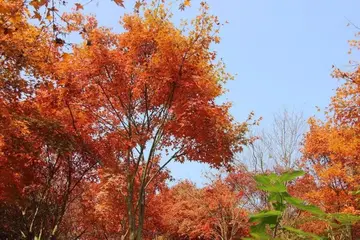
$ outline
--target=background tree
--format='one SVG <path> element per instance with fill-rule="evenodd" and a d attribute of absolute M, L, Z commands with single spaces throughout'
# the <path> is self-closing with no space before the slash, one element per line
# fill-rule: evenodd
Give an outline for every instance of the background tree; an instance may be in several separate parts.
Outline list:
<path fill-rule="evenodd" d="M 161 214 L 162 218 L 164 235 L 171 238 L 180 239 L 238 239 L 248 235 L 249 225 L 247 219 L 247 212 L 244 207 L 243 195 L 232 190 L 228 183 L 218 178 L 203 188 L 198 188 L 192 183 L 187 181 L 181 182 L 170 189 L 161 196 L 162 202 L 162 210 Z"/>
<path fill-rule="evenodd" d="M 44 25 L 33 24 L 30 11 L 37 7 L 22 1 L 0 1 L 0 112 L 0 186 L 2 219 L 0 228 L 1 238 L 20 239 L 48 238 L 58 236 L 60 226 L 69 205 L 81 191 L 82 182 L 86 179 L 90 182 L 93 177 L 93 169 L 97 163 L 97 154 L 92 151 L 92 139 L 73 128 L 72 115 L 68 107 L 53 105 L 54 99 L 38 97 L 45 94 L 49 86 L 54 63 L 60 58 L 59 46 L 54 42 L 52 35 L 53 29 Z M 35 3 L 43 4 L 38 1 L 31 1 Z"/>
<path fill-rule="evenodd" d="M 354 69 L 347 72 L 342 71 L 338 69 L 334 69 L 333 76 L 342 80 L 342 85 L 337 89 L 334 97 L 332 97 L 330 105 L 325 113 L 326 118 L 323 122 L 312 117 L 309 121 L 310 127 L 310 131 L 307 133 L 303 150 L 304 158 L 304 163 L 309 173 L 309 177 L 299 184 L 298 193 L 304 198 L 320 206 L 330 213 L 337 212 L 359 214 L 359 198 L 357 194 L 359 189 L 359 152 L 360 146 L 359 142 L 360 124 L 359 120 L 360 112 L 360 105 L 359 90 L 360 83 L 359 66 L 356 64 Z M 350 41 L 351 47 L 359 48 L 359 42 L 356 40 Z M 353 233 L 353 238 L 356 238 L 358 233 Z M 307 190 L 301 191 L 302 187 L 307 188 Z M 359 227 L 354 226 L 353 231 Z"/>
<path fill-rule="evenodd" d="M 337 94 L 332 100 L 331 107 L 332 111 L 325 122 L 313 119 L 310 120 L 310 130 L 306 137 L 304 149 L 304 160 L 310 174 L 305 182 L 299 184 L 299 187 L 312 186 L 306 191 L 302 191 L 302 196 L 312 202 L 322 207 L 328 212 L 339 212 L 359 214 L 359 199 L 356 193 L 359 188 L 359 183 L 358 150 L 360 146 L 358 142 L 359 130 L 358 116 L 356 104 L 358 103 L 356 89 L 358 88 L 357 71 L 355 71 L 344 85 L 337 90 Z"/>
<path fill-rule="evenodd" d="M 93 177 L 93 170 L 97 163 L 96 154 L 92 150 L 92 146 L 82 138 L 70 132 L 59 122 L 50 118 L 45 118 L 31 106 L 25 107 L 26 102 L 22 102 L 22 115 L 17 116 L 14 112 L 7 128 L 1 130 L 3 142 L 1 148 L 2 155 L 0 159 L 0 183 L 2 219 L 1 231 L 5 238 L 29 238 L 40 237 L 49 238 L 53 236 L 57 236 L 59 228 L 69 204 L 81 193 L 82 183 L 86 178 L 89 182 Z"/>
<path fill-rule="evenodd" d="M 284 171 L 292 169 L 297 165 L 298 161 L 301 157 L 300 150 L 301 144 L 306 128 L 306 122 L 301 112 L 299 113 L 285 109 L 284 109 L 274 114 L 269 130 L 261 130 L 259 133 L 255 132 L 251 133 L 252 137 L 258 139 L 249 145 L 249 156 L 247 156 L 250 160 L 250 167 L 256 171 L 254 172 L 262 172 L 264 173 L 268 170 L 276 169 Z"/>
<path fill-rule="evenodd" d="M 75 220 L 68 224 L 70 228 L 68 238 L 75 239 L 75 237 L 82 233 L 85 239 L 124 239 L 129 230 L 127 222 L 127 205 L 126 201 L 127 187 L 126 177 L 123 173 L 124 169 L 101 169 L 99 173 L 99 183 L 90 183 L 77 208 L 86 209 L 75 216 Z M 157 181 L 151 182 L 147 188 L 146 195 L 147 193 L 146 210 L 144 218 L 143 239 L 152 239 L 160 232 L 162 224 L 161 211 L 161 204 L 159 197 L 167 187 L 165 182 L 169 177 L 168 171 L 163 171 L 158 177 Z M 141 179 L 139 176 L 135 181 L 135 191 L 139 191 Z M 74 229 L 75 224 L 81 224 L 82 228 Z M 159 165 L 152 170 L 158 172 Z M 76 209 L 73 210 L 76 214 Z"/>

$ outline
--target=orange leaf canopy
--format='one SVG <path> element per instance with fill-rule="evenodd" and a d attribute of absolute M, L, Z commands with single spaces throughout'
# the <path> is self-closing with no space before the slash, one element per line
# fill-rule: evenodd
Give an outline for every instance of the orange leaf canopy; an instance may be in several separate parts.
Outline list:
<path fill-rule="evenodd" d="M 241 144 L 246 143 L 245 136 L 246 124 L 236 124 L 228 112 L 230 104 L 217 104 L 216 99 L 224 92 L 223 84 L 228 77 L 221 64 L 214 63 L 215 53 L 209 50 L 211 43 L 215 41 L 212 29 L 214 18 L 206 15 L 198 19 L 193 30 L 186 35 L 169 21 L 166 11 L 162 7 L 146 11 L 143 18 L 137 15 L 128 15 L 121 19 L 125 32 L 120 34 L 113 34 L 108 29 L 98 28 L 94 18 L 83 24 L 87 30 L 86 43 L 75 46 L 71 55 L 67 54 L 61 63 L 56 66 L 58 96 L 72 104 L 75 112 L 85 112 L 89 118 L 94 119 L 93 134 L 98 138 L 111 143 L 111 148 L 122 156 L 130 148 L 151 140 L 160 142 L 158 150 L 167 148 L 180 150 L 177 160 L 183 161 L 185 157 L 190 160 L 206 162 L 218 166 L 231 160 L 234 153 L 241 150 Z M 155 136 L 160 137 L 154 140 Z"/>

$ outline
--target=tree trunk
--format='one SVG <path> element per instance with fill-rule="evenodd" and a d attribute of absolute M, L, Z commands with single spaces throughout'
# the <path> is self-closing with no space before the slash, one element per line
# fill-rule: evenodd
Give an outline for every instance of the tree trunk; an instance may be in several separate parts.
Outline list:
<path fill-rule="evenodd" d="M 136 217 L 134 212 L 133 201 L 133 194 L 134 188 L 133 190 L 133 185 L 132 181 L 129 181 L 128 186 L 128 192 L 127 203 L 129 227 L 129 240 L 135 240 L 136 238 Z"/>

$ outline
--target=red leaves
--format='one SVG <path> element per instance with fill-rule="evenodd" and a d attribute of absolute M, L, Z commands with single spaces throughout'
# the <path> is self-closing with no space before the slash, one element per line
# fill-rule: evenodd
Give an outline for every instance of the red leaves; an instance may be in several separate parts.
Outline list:
<path fill-rule="evenodd" d="M 241 201 L 237 196 L 236 191 L 231 191 L 228 185 L 220 179 L 218 179 L 202 189 L 196 188 L 195 184 L 185 181 L 176 185 L 162 196 L 163 200 L 163 210 L 162 214 L 164 226 L 164 232 L 173 237 L 187 237 L 191 239 L 198 238 L 208 239 L 221 238 L 240 238 L 248 235 L 248 231 L 247 214 L 245 210 L 240 208 Z"/>
<path fill-rule="evenodd" d="M 12 172 L 1 175 L 6 184 L 0 186 L 0 191 L 9 193 L 9 198 L 22 200 L 18 205 L 11 199 L 9 207 L 30 203 L 31 207 L 25 219 L 36 219 L 34 229 L 45 238 L 49 238 L 55 227 L 63 228 L 62 233 L 75 235 L 62 237 L 66 239 L 75 238 L 77 230 L 93 229 L 86 237 L 97 239 L 103 237 L 103 233 L 118 237 L 130 231 L 133 235 L 136 229 L 145 229 L 136 233 L 150 238 L 163 222 L 159 213 L 162 199 L 157 195 L 166 188 L 165 182 L 169 176 L 162 162 L 191 160 L 205 162 L 217 167 L 231 162 L 233 157 L 245 142 L 246 123 L 238 124 L 231 117 L 228 104 L 220 105 L 215 101 L 224 91 L 223 84 L 229 77 L 221 64 L 214 64 L 216 54 L 209 50 L 210 43 L 219 41 L 214 36 L 217 18 L 207 15 L 204 3 L 200 21 L 194 21 L 193 31 L 186 35 L 173 25 L 165 8 L 161 4 L 156 10 L 148 9 L 142 14 L 127 15 L 123 19 L 124 32 L 119 34 L 113 33 L 108 29 L 99 27 L 94 17 L 84 17 L 80 12 L 85 6 L 75 2 L 75 12 L 60 17 L 67 24 L 60 24 L 54 3 L 44 0 L 29 2 L 36 11 L 34 17 L 42 22 L 38 25 L 30 25 L 22 11 L 10 18 L 16 32 L 1 31 L 2 48 L 6 57 L 6 71 L 2 71 L 0 77 L 6 84 L 0 86 L 1 108 L 0 121 L 3 127 L 0 131 L 1 167 Z M 181 226 L 187 228 L 198 218 L 202 224 L 189 235 L 199 236 L 202 230 L 215 229 L 211 221 L 219 220 L 217 203 L 210 202 L 203 208 L 202 201 L 213 198 L 224 206 L 227 214 L 241 215 L 232 205 L 242 197 L 233 195 L 226 186 L 220 185 L 219 189 L 226 191 L 228 200 L 215 189 L 193 190 L 199 197 L 198 205 L 201 218 L 187 211 L 183 214 L 192 218 Z M 75 31 L 80 33 L 84 41 L 69 50 L 64 48 L 67 44 L 60 33 L 70 33 Z M 22 76 L 24 71 L 37 81 L 35 86 Z M 39 14 L 41 8 L 46 8 L 46 18 Z M 43 231 L 41 219 L 49 219 Z M 18 5 L 24 12 L 28 12 L 27 5 Z M 164 151 L 168 153 L 168 159 L 160 159 Z M 41 208 L 41 217 L 36 217 L 37 208 Z M 123 0 L 115 0 L 116 4 L 123 6 Z M 39 207 L 37 199 L 46 202 Z M 192 203 L 187 200 L 183 204 L 190 207 Z M 138 11 L 141 5 L 139 0 L 135 6 Z M 208 216 L 206 211 L 211 211 L 216 216 Z M 191 1 L 184 1 L 184 6 L 189 6 Z M 87 206 L 91 209 L 87 215 L 85 210 Z M 65 228 L 71 228 L 70 234 Z M 75 230 L 72 225 L 80 227 Z"/>

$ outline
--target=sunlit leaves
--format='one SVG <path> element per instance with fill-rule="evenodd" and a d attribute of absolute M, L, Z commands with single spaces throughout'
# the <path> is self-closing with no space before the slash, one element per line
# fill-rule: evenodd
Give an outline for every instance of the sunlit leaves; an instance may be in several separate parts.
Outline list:
<path fill-rule="evenodd" d="M 276 174 L 271 174 L 267 175 L 257 175 L 254 177 L 256 182 L 257 182 L 257 187 L 262 190 L 269 192 L 279 193 L 288 191 L 287 190 L 286 187 L 283 181 L 276 176 Z"/>
<path fill-rule="evenodd" d="M 304 171 L 300 170 L 294 170 L 296 171 L 292 171 L 286 172 L 282 174 L 281 175 L 280 180 L 284 182 L 295 180 L 296 178 L 304 175 L 305 173 Z"/>

